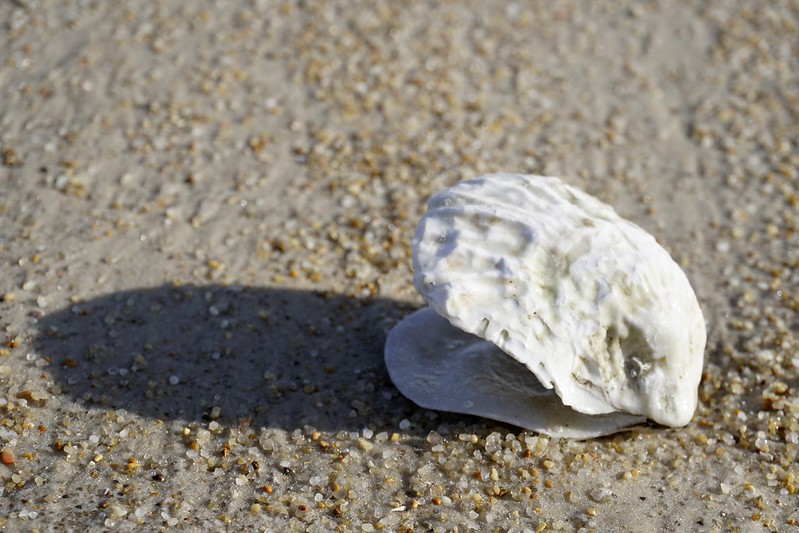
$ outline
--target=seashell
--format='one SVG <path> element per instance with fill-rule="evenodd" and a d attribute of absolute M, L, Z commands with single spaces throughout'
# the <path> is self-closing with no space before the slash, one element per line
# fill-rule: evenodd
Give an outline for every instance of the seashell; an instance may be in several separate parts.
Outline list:
<path fill-rule="evenodd" d="M 706 336 L 705 324 L 697 299 L 684 273 L 649 233 L 621 217 L 609 206 L 554 177 L 511 174 L 493 174 L 460 183 L 431 197 L 413 238 L 414 285 L 430 306 L 412 313 L 389 332 L 384 356 L 392 381 L 404 395 L 422 407 L 484 416 L 554 436 L 588 438 L 618 431 L 649 420 L 675 428 L 689 423 L 696 409 Z"/>

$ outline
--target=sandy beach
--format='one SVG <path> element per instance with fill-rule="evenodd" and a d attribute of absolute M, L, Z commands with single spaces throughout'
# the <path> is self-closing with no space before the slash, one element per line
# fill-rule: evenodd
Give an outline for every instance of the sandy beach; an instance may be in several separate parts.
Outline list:
<path fill-rule="evenodd" d="M 0 529 L 4 531 L 509 531 L 652 532 L 799 531 L 799 5 L 793 1 L 643 2 L 197 1 L 0 0 Z M 684 429 L 650 425 L 592 440 L 554 439 L 492 420 L 422 409 L 403 397 L 389 379 L 382 357 L 387 331 L 423 303 L 412 285 L 411 238 L 430 195 L 464 179 L 498 171 L 552 175 L 595 196 L 655 236 L 686 272 L 707 321 L 708 341 L 696 415 Z"/>

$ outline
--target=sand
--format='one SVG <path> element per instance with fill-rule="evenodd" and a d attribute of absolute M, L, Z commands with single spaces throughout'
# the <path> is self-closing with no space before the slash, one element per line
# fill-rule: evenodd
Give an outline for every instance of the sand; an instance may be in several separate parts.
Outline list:
<path fill-rule="evenodd" d="M 359 2 L 236 2 L 0 0 L 0 389 L 0 524 L 7 531 L 590 531 L 791 531 L 799 525 L 799 350 L 795 331 L 799 322 L 799 6 L 794 2 Z M 553 174 L 598 197 L 657 237 L 684 269 L 700 300 L 709 330 L 699 409 L 687 428 L 647 427 L 588 441 L 556 440 L 489 420 L 421 409 L 401 396 L 388 377 L 381 353 L 387 330 L 422 303 L 411 284 L 410 241 L 427 196 L 460 180 L 495 171 Z"/>

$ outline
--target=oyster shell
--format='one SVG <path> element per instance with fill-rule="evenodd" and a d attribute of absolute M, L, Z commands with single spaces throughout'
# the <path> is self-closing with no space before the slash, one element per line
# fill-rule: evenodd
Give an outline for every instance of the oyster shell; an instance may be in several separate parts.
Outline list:
<path fill-rule="evenodd" d="M 706 337 L 704 321 L 695 294 L 681 269 L 649 233 L 622 218 L 609 206 L 553 177 L 507 174 L 493 174 L 460 183 L 431 197 L 413 238 L 414 285 L 430 306 L 407 317 L 389 333 L 385 353 L 389 374 L 400 391 L 422 407 L 481 415 L 553 435 L 583 438 L 615 432 L 649 418 L 661 424 L 677 427 L 687 424 L 695 411 Z"/>

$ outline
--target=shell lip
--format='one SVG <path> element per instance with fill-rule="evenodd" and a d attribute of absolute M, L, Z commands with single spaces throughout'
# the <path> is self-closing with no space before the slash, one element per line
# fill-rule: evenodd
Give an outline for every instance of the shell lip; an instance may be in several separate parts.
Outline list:
<path fill-rule="evenodd" d="M 403 395 L 423 408 L 480 416 L 556 437 L 576 439 L 586 439 L 627 430 L 646 422 L 646 417 L 617 412 L 603 415 L 586 415 L 566 406 L 552 389 L 548 389 L 520 363 L 486 340 L 458 329 L 429 307 L 424 307 L 407 316 L 389 331 L 385 346 L 385 362 L 391 380 Z"/>

